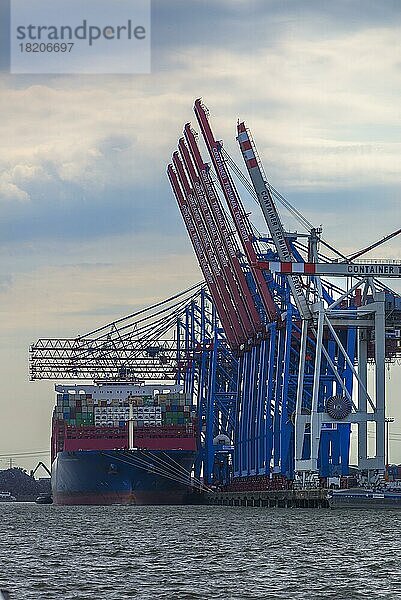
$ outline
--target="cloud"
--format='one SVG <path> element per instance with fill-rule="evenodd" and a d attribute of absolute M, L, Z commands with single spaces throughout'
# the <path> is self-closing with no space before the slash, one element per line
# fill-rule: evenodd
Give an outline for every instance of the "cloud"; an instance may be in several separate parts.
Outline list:
<path fill-rule="evenodd" d="M 294 185 L 359 185 L 363 177 L 373 181 L 395 181 L 399 175 L 397 164 L 399 146 L 390 130 L 400 126 L 398 100 L 400 89 L 399 29 L 378 27 L 324 38 L 310 38 L 299 28 L 296 35 L 285 30 L 275 44 L 261 42 L 244 53 L 233 49 L 193 44 L 183 55 L 170 48 L 166 51 L 169 72 L 157 71 L 149 77 L 137 77 L 135 89 L 128 78 L 105 79 L 101 84 L 66 78 L 50 81 L 48 85 L 32 85 L 25 88 L 4 88 L 0 108 L 8 117 L 5 127 L 6 139 L 11 141 L 0 153 L 0 165 L 4 170 L 18 164 L 44 170 L 61 186 L 78 185 L 83 193 L 102 193 L 108 185 L 132 186 L 164 182 L 164 165 L 184 120 L 191 116 L 190 110 L 194 97 L 202 95 L 211 108 L 217 130 L 223 133 L 227 143 L 233 145 L 236 115 L 242 115 L 252 126 L 262 154 L 266 154 L 273 171 Z M 27 181 L 20 189 L 31 195 Z"/>
<path fill-rule="evenodd" d="M 171 0 L 167 3 L 163 0 L 153 0 L 152 5 L 152 44 L 153 54 L 152 61 L 154 66 L 164 64 L 165 53 L 174 47 L 180 55 L 190 47 L 203 45 L 204 49 L 218 50 L 222 48 L 248 56 L 261 47 L 274 47 L 286 32 L 295 38 L 299 38 L 320 40 L 365 30 L 379 25 L 393 27 L 401 22 L 398 0 L 389 0 L 384 3 L 380 0 L 339 0 L 333 2 L 317 0 L 227 0 L 216 2 L 212 0 Z"/>
<path fill-rule="evenodd" d="M 165 258 L 159 257 L 144 258 L 133 267 L 129 262 L 104 264 L 94 263 L 52 266 L 43 266 L 30 273 L 15 273 L 12 279 L 4 277 L 4 286 L 0 278 L 0 294 L 4 335 L 29 333 L 34 337 L 73 337 L 121 317 L 164 298 L 187 286 L 187 282 L 194 283 L 202 278 L 192 255 L 173 255 Z"/>
<path fill-rule="evenodd" d="M 0 109 L 8 118 L 2 123 L 4 144 L 0 149 L 1 197 L 6 201 L 0 231 L 2 241 L 52 239 L 58 247 L 62 239 L 82 243 L 83 239 L 161 231 L 180 241 L 186 235 L 165 175 L 165 166 L 186 121 L 195 121 L 192 111 L 193 99 L 201 95 L 210 109 L 214 131 L 241 166 L 242 162 L 235 139 L 236 118 L 241 116 L 251 128 L 264 166 L 273 184 L 312 219 L 316 215 L 316 222 L 332 223 L 332 205 L 351 207 L 361 215 L 361 229 L 370 227 L 367 209 L 375 211 L 374 202 L 364 206 L 367 190 L 374 189 L 382 204 L 381 219 L 391 218 L 399 188 L 400 121 L 399 104 L 401 62 L 398 25 L 372 24 L 367 17 L 351 30 L 320 28 L 323 13 L 316 10 L 312 18 L 293 21 L 290 3 L 282 11 L 263 10 L 263 3 L 255 2 L 249 15 L 239 1 L 235 10 L 244 10 L 245 24 L 256 28 L 255 36 L 245 49 L 213 34 L 213 45 L 200 38 L 198 28 L 183 50 L 165 39 L 161 44 L 156 36 L 154 72 L 150 76 L 89 78 L 70 77 L 3 79 Z M 218 29 L 237 19 L 227 5 L 220 5 L 209 15 Z M 210 21 L 198 2 L 192 12 L 175 13 L 178 21 L 173 31 L 191 15 L 199 17 L 196 27 L 201 28 Z M 272 36 L 259 36 L 259 26 L 273 20 L 277 26 Z M 338 244 L 347 243 L 343 229 L 336 234 Z M 327 14 L 327 24 L 337 17 Z"/>
<path fill-rule="evenodd" d="M 26 163 L 22 164 L 16 164 L 4 171 L 0 175 L 0 202 L 8 202 L 12 201 L 23 202 L 27 202 L 31 200 L 31 192 L 38 188 L 42 189 L 51 182 L 51 178 L 43 166 Z"/>
<path fill-rule="evenodd" d="M 206 102 L 215 116 L 214 121 L 223 135 L 228 147 L 236 151 L 233 141 L 233 115 L 240 115 L 251 126 L 261 155 L 266 160 L 268 172 L 274 175 L 276 184 L 315 187 L 329 187 L 360 186 L 366 183 L 397 183 L 400 174 L 399 163 L 400 145 L 394 131 L 400 131 L 401 121 L 397 97 L 401 90 L 400 68 L 401 50 L 398 42 L 400 31 L 396 28 L 373 28 L 359 32 L 318 40 L 284 35 L 274 48 L 259 47 L 252 52 L 252 61 L 249 54 L 233 54 L 224 50 L 214 52 L 214 61 L 208 65 L 208 77 L 219 83 Z M 186 74 L 190 68 L 201 73 L 206 58 L 198 49 L 194 49 L 182 58 Z M 350 62 L 349 56 L 358 57 Z"/>
<path fill-rule="evenodd" d="M 26 192 L 22 190 L 16 185 L 7 179 L 4 175 L 0 177 L 0 202 L 11 202 L 15 201 L 20 202 L 25 202 L 29 200 L 29 196 Z"/>

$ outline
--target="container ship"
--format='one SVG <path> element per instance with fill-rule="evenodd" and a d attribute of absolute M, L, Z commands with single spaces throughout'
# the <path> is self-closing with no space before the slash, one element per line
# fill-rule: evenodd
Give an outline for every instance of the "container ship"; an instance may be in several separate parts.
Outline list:
<path fill-rule="evenodd" d="M 81 386 L 55 385 L 56 403 L 53 411 L 51 448 L 52 462 L 52 493 L 54 505 L 92 504 L 96 505 L 117 504 L 181 504 L 193 501 L 193 490 L 191 476 L 197 449 L 197 432 L 196 411 L 191 396 L 183 392 L 181 386 L 174 385 L 166 386 L 108 382 Z"/>

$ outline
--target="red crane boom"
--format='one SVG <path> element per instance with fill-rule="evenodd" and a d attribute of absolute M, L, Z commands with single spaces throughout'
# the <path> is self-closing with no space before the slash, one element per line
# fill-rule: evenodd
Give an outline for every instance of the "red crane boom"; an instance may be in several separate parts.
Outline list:
<path fill-rule="evenodd" d="M 200 266 L 202 272 L 211 294 L 228 341 L 232 349 L 238 349 L 239 345 L 239 340 L 237 340 L 235 333 L 226 309 L 222 303 L 221 296 L 216 280 L 217 274 L 213 272 L 212 268 L 204 251 L 203 245 L 200 239 L 196 228 L 187 202 L 185 198 L 172 165 L 169 164 L 167 170 L 168 175 L 173 192 L 175 196 L 185 225 Z"/>
<path fill-rule="evenodd" d="M 277 310 L 272 296 L 269 290 L 261 269 L 257 267 L 258 259 L 253 244 L 253 236 L 242 204 L 220 152 L 220 145 L 215 139 L 208 120 L 206 109 L 202 104 L 200 99 L 196 99 L 194 109 L 204 139 L 219 180 L 231 214 L 236 226 L 240 239 L 251 269 L 260 296 L 268 316 L 270 320 L 274 320 L 277 316 Z"/>
<path fill-rule="evenodd" d="M 197 174 L 188 149 L 184 142 L 183 138 L 181 138 L 178 145 L 180 153 L 196 197 L 198 202 L 198 210 L 203 215 L 205 227 L 208 233 L 225 278 L 226 283 L 234 305 L 237 309 L 237 316 L 245 336 L 243 341 L 245 342 L 252 338 L 256 338 L 257 332 L 253 326 L 248 315 L 243 299 L 239 292 L 238 283 L 235 281 L 228 256 L 215 222 L 207 202 L 202 184 Z"/>
<path fill-rule="evenodd" d="M 203 246 L 204 252 L 212 269 L 215 274 L 216 283 L 220 293 L 220 297 L 229 321 L 235 334 L 236 341 L 238 346 L 245 342 L 245 336 L 238 318 L 235 307 L 228 290 L 225 278 L 215 254 L 207 231 L 204 225 L 201 214 L 198 208 L 194 195 L 178 152 L 173 152 L 173 163 L 177 173 L 178 179 L 188 203 L 189 210 Z"/>
<path fill-rule="evenodd" d="M 259 314 L 255 305 L 254 299 L 250 290 L 243 270 L 238 257 L 240 253 L 239 249 L 229 225 L 223 208 L 211 178 L 208 165 L 203 160 L 196 139 L 195 134 L 188 122 L 184 129 L 184 134 L 199 177 L 202 182 L 209 208 L 213 216 L 221 239 L 229 258 L 231 266 L 237 280 L 239 289 L 254 328 L 258 332 L 263 332 L 263 325 Z"/>

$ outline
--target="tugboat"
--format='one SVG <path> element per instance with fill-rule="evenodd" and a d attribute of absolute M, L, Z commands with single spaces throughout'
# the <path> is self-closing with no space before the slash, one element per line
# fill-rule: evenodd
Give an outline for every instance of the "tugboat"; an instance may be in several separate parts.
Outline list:
<path fill-rule="evenodd" d="M 352 489 L 332 490 L 328 491 L 327 500 L 330 508 L 374 508 L 381 509 L 386 508 L 401 509 L 401 490 L 392 490 L 391 488 L 379 489 L 351 488 Z"/>
<path fill-rule="evenodd" d="M 16 500 L 16 498 L 9 492 L 0 492 L 0 502 L 15 502 Z"/>

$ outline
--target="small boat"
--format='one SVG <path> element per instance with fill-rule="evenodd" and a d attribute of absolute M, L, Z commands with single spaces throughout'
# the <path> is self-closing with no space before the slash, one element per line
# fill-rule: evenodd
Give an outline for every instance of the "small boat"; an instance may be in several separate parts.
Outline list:
<path fill-rule="evenodd" d="M 377 489 L 355 488 L 350 489 L 332 490 L 328 491 L 327 500 L 330 508 L 391 508 L 401 508 L 401 491 L 396 491 L 389 489 Z"/>
<path fill-rule="evenodd" d="M 42 494 L 38 496 L 35 501 L 36 504 L 53 504 L 53 500 L 51 494 Z"/>
<path fill-rule="evenodd" d="M 9 492 L 0 492 L 0 502 L 15 502 L 16 500 L 16 498 Z"/>

